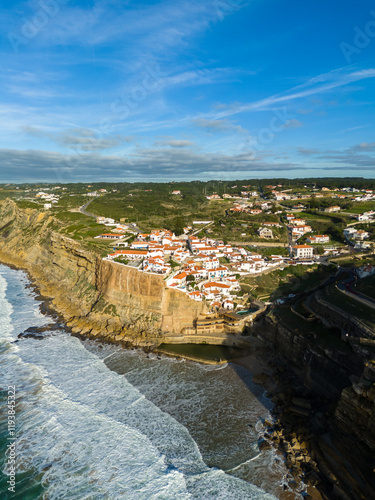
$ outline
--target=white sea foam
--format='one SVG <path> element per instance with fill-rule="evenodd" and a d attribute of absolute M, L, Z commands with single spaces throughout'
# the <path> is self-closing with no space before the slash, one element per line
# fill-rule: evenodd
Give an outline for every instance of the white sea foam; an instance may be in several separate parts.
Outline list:
<path fill-rule="evenodd" d="M 100 356 L 86 349 L 79 340 L 62 332 L 39 341 L 31 338 L 21 338 L 16 344 L 17 336 L 30 326 L 44 326 L 51 320 L 41 314 L 32 292 L 25 288 L 27 281 L 25 273 L 0 266 L 0 344 L 3 354 L 0 358 L 1 386 L 16 385 L 18 397 L 17 414 L 17 450 L 19 471 L 36 470 L 46 489 L 45 499 L 178 499 L 195 498 L 240 499 L 273 498 L 251 484 L 209 467 L 205 464 L 197 445 L 186 428 L 167 413 L 162 411 L 125 377 L 110 370 L 102 360 L 106 357 L 116 359 L 116 351 L 104 347 Z M 172 361 L 162 360 L 166 365 Z"/>

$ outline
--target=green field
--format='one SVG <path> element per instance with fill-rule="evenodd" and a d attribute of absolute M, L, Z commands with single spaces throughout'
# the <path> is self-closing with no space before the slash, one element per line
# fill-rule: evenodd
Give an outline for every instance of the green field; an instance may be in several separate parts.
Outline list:
<path fill-rule="evenodd" d="M 375 201 L 369 201 L 365 202 L 352 202 L 352 203 L 351 207 L 345 210 L 343 212 L 359 214 L 372 210 L 375 210 Z"/>
<path fill-rule="evenodd" d="M 370 254 L 369 255 L 361 256 L 357 256 L 356 254 L 352 254 L 351 256 L 339 258 L 335 258 L 329 259 L 336 264 L 341 266 L 342 267 L 360 267 L 366 264 L 374 264 L 375 266 L 375 256 Z"/>
<path fill-rule="evenodd" d="M 248 246 L 245 248 L 251 252 L 260 254 L 264 257 L 268 257 L 272 255 L 280 255 L 287 256 L 289 255 L 289 251 L 287 247 L 270 247 Z M 270 241 L 274 242 L 274 239 Z"/>

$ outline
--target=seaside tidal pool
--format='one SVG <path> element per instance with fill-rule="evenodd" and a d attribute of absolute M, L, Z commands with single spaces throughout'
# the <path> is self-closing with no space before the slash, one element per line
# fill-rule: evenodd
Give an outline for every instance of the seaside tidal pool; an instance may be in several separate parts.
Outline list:
<path fill-rule="evenodd" d="M 89 340 L 82 341 L 70 335 L 63 326 L 45 331 L 36 338 L 18 336 L 29 328 L 46 326 L 57 320 L 40 312 L 40 305 L 25 273 L 0 265 L 0 356 L 1 406 L 0 465 L 1 469 L 0 498 L 30 500 L 39 499 L 220 499 L 298 499 L 302 495 L 287 489 L 285 479 L 287 471 L 280 457 L 272 450 L 259 451 L 258 442 L 263 419 L 269 418 L 270 404 L 263 394 L 263 389 L 252 382 L 250 372 L 232 364 L 206 365 L 184 360 L 146 354 L 139 350 L 129 350 Z M 15 492 L 9 490 L 9 443 L 13 442 L 8 425 L 8 386 L 16 390 L 15 423 L 16 462 Z"/>

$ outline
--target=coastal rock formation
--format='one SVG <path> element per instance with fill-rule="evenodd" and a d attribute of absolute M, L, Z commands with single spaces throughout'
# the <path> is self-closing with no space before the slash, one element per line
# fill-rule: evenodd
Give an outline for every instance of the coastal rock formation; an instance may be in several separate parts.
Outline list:
<path fill-rule="evenodd" d="M 254 332 L 264 341 L 272 346 L 276 357 L 274 378 L 278 383 L 281 394 L 275 394 L 273 399 L 277 406 L 275 410 L 278 424 L 284 429 L 284 439 L 282 451 L 288 448 L 284 442 L 299 436 L 299 442 L 309 441 L 310 456 L 311 460 L 307 470 L 318 475 L 331 499 L 366 499 L 375 497 L 374 453 L 375 449 L 375 364 L 372 347 L 368 350 L 362 346 L 358 348 L 340 340 L 340 332 L 337 328 L 338 311 L 330 316 L 325 311 L 321 311 L 327 321 L 331 319 L 331 326 L 336 328 L 329 339 L 306 329 L 293 328 L 286 319 L 271 312 L 259 322 Z M 285 454 L 290 460 L 290 454 Z M 348 323 L 344 317 L 343 322 Z"/>
<path fill-rule="evenodd" d="M 99 336 L 109 341 L 126 342 L 138 345 L 157 345 L 164 334 L 179 335 L 184 328 L 193 327 L 193 321 L 206 309 L 203 303 L 190 300 L 183 292 L 168 288 L 160 275 L 141 273 L 133 268 L 116 263 L 102 260 L 97 254 L 84 248 L 79 242 L 59 233 L 59 222 L 48 214 L 31 209 L 20 209 L 12 200 L 6 200 L 0 203 L 0 261 L 24 269 L 29 272 L 44 297 L 52 298 L 52 305 L 63 317 L 73 332 L 93 336 Z"/>

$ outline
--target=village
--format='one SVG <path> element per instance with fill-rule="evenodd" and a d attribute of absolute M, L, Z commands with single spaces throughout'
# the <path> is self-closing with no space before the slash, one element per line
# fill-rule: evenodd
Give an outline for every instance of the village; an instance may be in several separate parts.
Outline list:
<path fill-rule="evenodd" d="M 102 258 L 137 269 L 141 273 L 152 273 L 163 276 L 166 286 L 186 294 L 191 300 L 206 301 L 213 311 L 222 310 L 241 312 L 249 309 L 250 304 L 243 292 L 243 284 L 248 278 L 266 275 L 289 266 L 326 264 L 328 258 L 340 256 L 354 252 L 369 252 L 373 247 L 374 234 L 370 228 L 375 219 L 375 210 L 361 211 L 356 208 L 351 212 L 347 209 L 346 202 L 352 207 L 374 207 L 375 194 L 374 190 L 351 187 L 316 187 L 315 183 L 297 187 L 292 184 L 265 184 L 257 188 L 254 184 L 228 184 L 220 190 L 208 192 L 203 186 L 204 199 L 200 201 L 198 212 L 192 211 L 189 218 L 184 217 L 185 226 L 178 233 L 167 221 L 164 227 L 154 222 L 139 223 L 137 217 L 132 220 L 132 214 L 143 213 L 144 200 L 160 198 L 162 205 L 168 201 L 168 210 L 172 211 L 185 206 L 188 185 L 175 189 L 170 186 L 162 192 L 158 188 L 141 185 L 137 188 L 117 186 L 98 186 L 88 185 L 79 187 L 53 186 L 27 187 L 20 198 L 30 205 L 37 204 L 40 208 L 66 220 L 95 220 L 96 226 L 92 228 L 93 235 L 87 238 L 77 221 L 77 239 L 88 242 L 91 238 L 98 243 L 100 251 L 105 253 Z M 126 200 L 124 213 L 116 210 L 116 200 Z M 90 214 L 84 209 L 96 205 L 96 214 L 104 212 L 105 216 Z M 334 225 L 335 217 L 342 217 L 334 235 L 331 229 Z M 153 209 L 147 211 L 147 219 L 152 219 Z M 81 207 L 69 209 L 78 201 Z M 195 221 L 194 216 L 199 214 L 203 219 Z M 154 211 L 160 208 L 154 203 Z M 61 212 L 66 206 L 69 212 Z M 68 226 L 66 234 L 72 234 Z"/>
<path fill-rule="evenodd" d="M 237 294 L 241 289 L 238 279 L 241 275 L 252 273 L 260 273 L 274 268 L 281 265 L 284 261 L 283 257 L 276 255 L 268 259 L 263 258 L 260 254 L 252 253 L 241 247 L 234 247 L 229 244 L 207 238 L 200 239 L 194 236 L 189 235 L 190 228 L 185 228 L 185 235 L 177 237 L 169 230 L 155 230 L 148 234 L 138 234 L 136 239 L 126 249 L 126 242 L 121 241 L 122 236 L 114 233 L 105 234 L 98 236 L 116 240 L 114 252 L 110 253 L 107 259 L 135 267 L 141 272 L 151 272 L 165 275 L 166 285 L 186 293 L 193 300 L 201 301 L 206 299 L 213 308 L 235 309 L 235 302 L 238 298 Z M 244 308 L 238 304 L 237 309 Z"/>
<path fill-rule="evenodd" d="M 312 234 L 312 229 L 304 219 L 297 218 L 292 214 L 286 214 L 285 225 L 289 235 L 290 243 L 288 247 L 289 255 L 272 254 L 266 257 L 241 246 L 236 246 L 210 237 L 198 238 L 192 226 L 184 227 L 184 235 L 176 236 L 172 231 L 165 229 L 153 230 L 149 233 L 137 233 L 128 225 L 116 224 L 113 219 L 97 218 L 97 222 L 113 226 L 112 232 L 102 234 L 96 237 L 114 241 L 113 252 L 109 253 L 106 259 L 136 268 L 141 272 L 163 274 L 167 286 L 185 293 L 190 299 L 198 301 L 207 301 L 213 311 L 224 310 L 245 312 L 246 305 L 241 298 L 241 277 L 248 275 L 258 275 L 291 265 L 312 265 L 318 263 L 321 256 L 316 252 L 317 244 L 324 245 L 324 255 L 335 255 L 349 253 L 348 249 L 343 246 L 338 250 L 335 246 L 329 247 L 330 237 L 327 235 Z M 349 227 L 343 231 L 348 241 L 354 242 L 354 248 L 362 249 L 363 241 L 370 236 L 365 231 Z M 272 227 L 276 226 L 283 227 L 278 223 L 264 223 L 257 234 L 266 239 L 272 239 Z M 137 236 L 130 244 L 126 241 L 129 231 Z M 307 234 L 306 243 L 299 244 L 298 239 Z M 201 221 L 209 226 L 211 221 Z M 372 219 L 372 213 L 367 215 Z"/>

